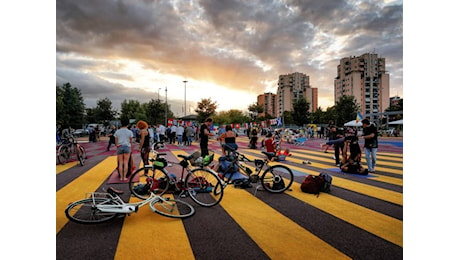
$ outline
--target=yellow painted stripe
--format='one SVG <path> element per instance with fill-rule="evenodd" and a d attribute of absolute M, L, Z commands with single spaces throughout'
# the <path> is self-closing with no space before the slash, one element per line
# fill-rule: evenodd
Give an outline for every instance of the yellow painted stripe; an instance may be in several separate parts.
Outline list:
<path fill-rule="evenodd" d="M 271 259 L 350 259 L 350 258 L 299 225 L 244 190 L 234 188 L 230 186 L 225 189 L 225 198 L 219 203 L 228 213 Z M 277 239 L 267 239 L 268 231 L 270 236 Z M 284 241 L 280 245 L 279 241 Z M 316 250 L 308 250 L 313 248 Z"/>
<path fill-rule="evenodd" d="M 79 162 L 77 161 L 72 161 L 74 162 L 69 162 L 63 165 L 60 164 L 56 165 L 56 174 L 58 174 L 77 165 L 78 164 L 79 166 Z"/>
<path fill-rule="evenodd" d="M 400 205 L 403 205 L 403 195 L 398 192 L 388 190 L 370 185 L 357 182 L 344 178 L 339 177 L 334 175 L 333 180 L 333 186 L 344 188 L 350 190 L 372 197 L 393 203 Z M 308 174 L 317 175 L 320 173 L 309 169 L 299 167 L 291 165 L 287 166 L 293 170 L 294 170 Z M 255 159 L 256 157 L 246 154 L 245 155 L 251 159 Z M 253 165 L 245 164 L 248 166 L 254 171 Z M 291 158 L 288 159 L 291 160 Z"/>
<path fill-rule="evenodd" d="M 286 192 L 290 195 L 332 215 L 354 225 L 395 244 L 402 247 L 403 245 L 403 222 L 399 220 L 358 205 L 347 201 L 326 193 L 321 193 L 319 197 L 311 194 L 301 192 L 300 185 L 299 183 L 293 183 L 292 188 L 292 192 Z"/>
<path fill-rule="evenodd" d="M 116 164 L 116 156 L 107 157 L 107 158 L 92 168 L 87 171 L 82 175 L 56 192 L 56 232 L 57 234 L 68 221 L 64 211 L 68 204 L 75 201 L 80 200 L 85 198 L 85 194 L 89 192 L 95 191 L 101 184 L 113 171 Z"/>
<path fill-rule="evenodd" d="M 296 156 L 307 156 L 306 158 L 309 160 L 315 160 L 315 166 L 320 164 L 322 168 L 331 168 L 331 165 L 326 164 L 322 164 L 316 161 L 326 162 L 329 163 L 334 162 L 331 156 L 331 159 L 326 158 L 322 157 L 308 155 L 308 153 L 303 152 L 299 152 L 295 150 L 294 150 L 290 153 Z M 402 175 L 404 170 L 400 169 L 386 168 L 381 166 L 386 166 L 401 167 L 402 169 L 402 163 L 396 163 L 390 162 L 380 161 L 377 159 L 377 163 L 376 170 L 384 171 L 387 172 Z M 363 154 L 362 161 L 362 163 L 365 167 L 367 162 L 364 155 Z M 299 160 L 291 157 L 288 159 L 291 161 Z"/>
<path fill-rule="evenodd" d="M 377 181 L 393 184 L 402 186 L 403 182 L 404 181 L 400 178 L 396 178 L 377 174 L 371 174 L 377 177 L 368 177 L 368 179 L 371 179 Z M 323 169 L 327 169 L 332 168 L 337 166 L 332 166 L 315 162 L 313 166 Z M 302 164 L 302 160 L 290 157 L 286 160 Z M 289 165 L 290 168 L 295 169 L 301 169 L 301 168 L 291 165 Z M 248 158 L 251 158 L 248 154 L 248 153 L 245 152 L 245 156 L 246 154 Z M 278 163 L 280 162 L 273 162 L 270 164 Z M 252 155 L 252 160 L 254 158 Z"/>
<path fill-rule="evenodd" d="M 147 203 L 144 207 L 140 208 L 138 212 L 126 217 L 124 221 L 122 231 L 120 235 L 116 253 L 114 259 L 194 259 L 193 251 L 184 226 L 181 219 L 175 219 L 163 216 L 152 212 Z M 132 197 L 129 202 L 137 202 L 139 199 Z M 163 195 L 167 197 L 172 195 Z M 196 215 L 191 217 L 200 217 Z"/>
<path fill-rule="evenodd" d="M 325 153 L 321 151 L 310 150 L 306 149 L 291 149 L 291 151 L 294 151 L 299 152 L 305 154 L 316 156 L 321 156 L 317 158 L 325 158 L 325 157 L 334 155 L 333 150 L 332 151 L 332 152 Z M 402 154 L 390 153 L 381 153 L 377 152 L 377 158 L 381 158 L 386 160 L 398 162 L 403 162 L 403 158 Z M 363 160 L 365 158 L 365 154 L 363 153 L 362 152 L 362 156 Z"/>

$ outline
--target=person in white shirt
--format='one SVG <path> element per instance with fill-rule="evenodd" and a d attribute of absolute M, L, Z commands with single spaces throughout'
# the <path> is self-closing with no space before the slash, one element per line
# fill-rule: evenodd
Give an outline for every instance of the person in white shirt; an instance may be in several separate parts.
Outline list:
<path fill-rule="evenodd" d="M 172 125 L 170 135 L 170 141 L 169 139 L 170 144 L 175 144 L 176 137 L 177 127 L 176 125 Z"/>
<path fill-rule="evenodd" d="M 131 146 L 134 136 L 132 131 L 127 128 L 129 121 L 128 119 L 121 119 L 122 127 L 116 131 L 114 135 L 115 137 L 115 144 L 117 147 L 117 151 L 118 171 L 120 175 L 120 181 L 127 181 L 126 174 L 127 176 L 129 165 L 129 161 L 131 153 Z"/>
<path fill-rule="evenodd" d="M 176 134 L 178 141 L 178 145 L 180 146 L 184 145 L 182 144 L 184 132 L 184 127 L 181 125 L 180 125 L 177 127 Z"/>
<path fill-rule="evenodd" d="M 165 139 L 165 135 L 166 129 L 164 125 L 160 124 L 158 127 L 158 130 L 160 141 L 164 141 Z"/>

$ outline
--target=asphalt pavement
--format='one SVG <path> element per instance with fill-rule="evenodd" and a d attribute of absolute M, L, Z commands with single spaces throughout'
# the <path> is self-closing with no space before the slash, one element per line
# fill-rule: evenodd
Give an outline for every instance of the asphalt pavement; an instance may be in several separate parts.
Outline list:
<path fill-rule="evenodd" d="M 107 142 L 105 138 L 96 143 L 88 143 L 85 138 L 79 140 L 86 149 L 88 157 L 83 167 L 74 160 L 64 165 L 56 165 L 56 259 L 278 259 L 403 259 L 403 143 L 402 138 L 379 138 L 376 173 L 366 176 L 341 173 L 335 165 L 332 151 L 325 153 L 319 149 L 324 139 L 309 139 L 302 145 L 284 144 L 282 149 L 289 148 L 292 154 L 287 160 L 279 163 L 288 166 L 295 173 L 295 181 L 290 190 L 278 195 L 256 190 L 256 186 L 242 190 L 231 185 L 226 188 L 221 203 L 211 208 L 204 208 L 185 197 L 196 208 L 196 215 L 184 220 L 167 218 L 151 212 L 148 207 L 141 208 L 138 212 L 100 225 L 83 225 L 70 222 L 64 214 L 65 207 L 71 202 L 84 198 L 87 192 L 100 191 L 111 186 L 126 192 L 121 197 L 126 201 L 136 201 L 130 196 L 128 184 L 107 184 L 116 166 L 115 146 L 106 153 Z M 333 177 L 331 193 L 322 193 L 318 196 L 301 192 L 300 185 L 307 174 L 317 175 L 324 170 Z M 168 144 L 160 151 L 168 153 L 168 159 L 178 162 L 178 154 L 190 154 L 200 149 L 196 142 L 191 146 Z M 245 135 L 238 138 L 239 150 L 250 158 L 264 158 L 260 149 L 248 149 L 249 140 Z M 209 147 L 217 156 L 221 153 L 219 142 L 211 139 Z M 135 151 L 133 155 L 136 166 L 141 167 L 139 152 Z M 179 168 L 172 166 L 167 171 L 180 175 Z M 307 159 L 312 164 L 303 164 Z"/>

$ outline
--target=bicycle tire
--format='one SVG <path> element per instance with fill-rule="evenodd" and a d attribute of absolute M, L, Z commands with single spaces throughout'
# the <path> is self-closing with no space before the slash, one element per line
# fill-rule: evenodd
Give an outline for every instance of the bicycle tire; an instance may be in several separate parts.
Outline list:
<path fill-rule="evenodd" d="M 290 188 L 294 180 L 294 176 L 291 169 L 283 165 L 275 165 L 271 166 L 265 170 L 260 179 L 262 187 L 267 191 L 273 193 L 281 193 Z M 282 180 L 285 185 L 280 185 Z M 287 184 L 285 183 L 287 179 Z"/>
<path fill-rule="evenodd" d="M 96 208 L 96 205 L 104 204 L 107 205 L 119 205 L 119 203 L 109 198 L 95 197 L 97 198 L 89 198 L 77 201 L 70 204 L 66 207 L 65 212 L 67 218 L 72 221 L 81 224 L 94 224 L 103 223 L 108 221 L 116 217 L 120 213 L 106 212 L 102 212 Z"/>
<path fill-rule="evenodd" d="M 81 166 L 84 166 L 86 157 L 86 152 L 83 146 L 78 146 L 79 153 L 77 150 L 77 157 L 79 161 Z"/>
<path fill-rule="evenodd" d="M 222 185 L 219 177 L 209 170 L 204 168 L 195 168 L 188 173 L 185 179 L 185 187 L 189 195 L 193 201 L 202 206 L 207 207 L 211 207 L 219 204 L 223 197 L 224 193 L 224 189 Z"/>
<path fill-rule="evenodd" d="M 181 200 L 177 200 L 172 198 L 168 198 L 161 197 L 159 200 L 157 199 L 152 200 L 149 205 L 152 211 L 163 216 L 174 218 L 187 218 L 195 214 L 195 208 L 187 202 Z"/>
<path fill-rule="evenodd" d="M 151 192 L 159 196 L 163 195 L 165 193 L 169 190 L 170 183 L 170 179 L 167 173 L 162 169 L 156 169 L 151 166 L 147 166 L 139 169 L 134 172 L 130 177 L 129 182 L 129 187 L 131 194 L 138 198 L 145 200 L 150 197 Z M 164 180 L 163 184 L 164 186 L 159 187 L 160 179 Z M 139 184 L 146 187 L 145 189 L 139 190 Z"/>
<path fill-rule="evenodd" d="M 63 165 L 67 163 L 69 158 L 70 158 L 70 147 L 66 144 L 62 145 L 58 148 L 57 158 L 58 156 L 58 162 Z"/>

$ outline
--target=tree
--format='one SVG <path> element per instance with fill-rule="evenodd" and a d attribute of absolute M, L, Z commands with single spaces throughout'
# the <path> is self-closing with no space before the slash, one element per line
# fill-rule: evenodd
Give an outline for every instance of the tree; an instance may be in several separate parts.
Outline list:
<path fill-rule="evenodd" d="M 135 100 L 124 100 L 121 104 L 121 113 L 120 118 L 131 119 L 135 119 L 136 121 L 141 120 L 147 120 L 144 110 L 139 101 Z"/>
<path fill-rule="evenodd" d="M 326 122 L 328 122 L 324 120 L 324 115 L 325 113 L 323 112 L 321 107 L 317 107 L 319 108 L 314 112 L 311 113 L 311 121 L 314 123 L 318 124 L 322 124 Z"/>
<path fill-rule="evenodd" d="M 152 99 L 147 103 L 146 104 L 144 109 L 149 123 L 154 125 L 162 123 L 163 124 L 165 120 L 165 112 L 166 104 L 161 102 L 159 99 Z"/>
<path fill-rule="evenodd" d="M 223 111 L 222 111 L 214 115 L 213 121 L 217 124 L 220 125 L 226 125 L 236 123 L 243 123 L 247 122 L 251 119 L 250 118 L 243 114 L 244 113 L 240 110 L 231 109 L 233 110 Z"/>
<path fill-rule="evenodd" d="M 56 121 L 60 123 L 63 127 L 70 126 L 73 128 L 80 128 L 84 123 L 84 118 L 85 108 L 83 98 L 79 89 L 72 87 L 70 83 L 66 83 L 61 87 L 57 86 L 56 95 L 56 107 L 57 111 L 56 116 Z"/>
<path fill-rule="evenodd" d="M 293 124 L 294 122 L 292 114 L 292 111 L 284 111 L 282 115 L 283 120 L 283 124 L 287 125 L 288 124 Z"/>
<path fill-rule="evenodd" d="M 302 97 L 293 103 L 293 107 L 292 118 L 294 122 L 297 126 L 302 126 L 307 123 L 308 123 L 310 114 L 308 111 L 309 107 L 309 103 L 307 102 L 305 98 Z"/>
<path fill-rule="evenodd" d="M 195 109 L 195 111 L 198 115 L 197 116 L 197 120 L 200 122 L 204 122 L 206 118 L 210 117 L 213 115 L 215 115 L 217 107 L 217 103 L 212 101 L 210 98 L 206 98 L 208 99 L 201 99 L 201 100 L 197 105 L 197 109 Z"/>
<path fill-rule="evenodd" d="M 66 114 L 64 100 L 64 90 L 60 86 L 56 86 L 56 124 L 59 125 L 63 126 L 69 122 L 69 115 Z"/>
<path fill-rule="evenodd" d="M 111 100 L 106 97 L 107 98 L 97 100 L 97 105 L 94 112 L 95 119 L 96 120 L 92 122 L 100 123 L 104 123 L 107 127 L 109 121 L 113 120 L 117 114 L 117 111 L 112 109 L 112 104 Z"/>
<path fill-rule="evenodd" d="M 339 101 L 337 101 L 335 105 L 335 109 L 337 116 L 336 121 L 336 125 L 340 126 L 347 122 L 348 122 L 356 118 L 356 115 L 359 110 L 359 106 L 356 103 L 354 96 L 349 96 L 345 95 L 340 97 Z"/>

